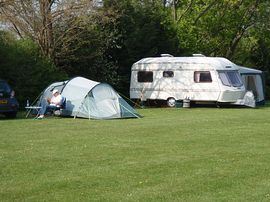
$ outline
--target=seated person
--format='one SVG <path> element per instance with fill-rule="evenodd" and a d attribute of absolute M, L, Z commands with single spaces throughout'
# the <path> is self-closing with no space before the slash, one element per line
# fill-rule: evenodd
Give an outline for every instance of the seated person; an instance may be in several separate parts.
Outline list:
<path fill-rule="evenodd" d="M 41 109 L 39 110 L 39 114 L 38 119 L 40 119 L 44 118 L 44 116 L 48 110 L 56 110 L 60 109 L 62 104 L 63 104 L 64 97 L 61 95 L 57 89 L 54 89 L 52 93 L 52 95 L 53 95 L 51 99 L 46 99 L 48 100 L 44 99 L 41 103 Z"/>

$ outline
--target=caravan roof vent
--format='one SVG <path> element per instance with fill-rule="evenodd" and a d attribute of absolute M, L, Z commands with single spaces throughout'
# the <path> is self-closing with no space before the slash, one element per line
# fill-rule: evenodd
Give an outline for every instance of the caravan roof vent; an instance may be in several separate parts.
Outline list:
<path fill-rule="evenodd" d="M 207 57 L 205 55 L 201 54 L 192 54 L 194 58 L 195 57 Z"/>
<path fill-rule="evenodd" d="M 161 57 L 175 57 L 173 55 L 169 54 L 161 54 Z"/>

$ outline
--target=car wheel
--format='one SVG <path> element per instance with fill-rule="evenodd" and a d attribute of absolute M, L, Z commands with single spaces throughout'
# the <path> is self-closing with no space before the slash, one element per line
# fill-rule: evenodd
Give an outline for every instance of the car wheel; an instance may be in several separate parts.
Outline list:
<path fill-rule="evenodd" d="M 17 112 L 7 112 L 9 113 L 5 113 L 6 118 L 16 118 Z"/>
<path fill-rule="evenodd" d="M 176 102 L 175 98 L 168 98 L 167 101 L 167 106 L 170 107 L 175 107 L 176 103 Z"/>

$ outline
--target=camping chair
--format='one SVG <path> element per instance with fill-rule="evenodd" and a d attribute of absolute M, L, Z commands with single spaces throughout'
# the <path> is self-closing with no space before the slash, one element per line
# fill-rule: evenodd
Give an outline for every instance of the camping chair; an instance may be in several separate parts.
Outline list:
<path fill-rule="evenodd" d="M 66 99 L 67 98 L 63 97 L 61 103 L 61 105 L 53 108 L 54 109 L 48 109 L 47 114 L 47 116 L 49 111 L 50 115 L 61 115 L 61 111 L 66 108 Z M 38 106 L 33 106 L 25 107 L 28 111 L 26 117 L 27 118 L 32 111 L 32 114 L 36 116 L 33 118 L 37 118 L 39 114 L 39 110 L 41 109 L 40 103 Z"/>

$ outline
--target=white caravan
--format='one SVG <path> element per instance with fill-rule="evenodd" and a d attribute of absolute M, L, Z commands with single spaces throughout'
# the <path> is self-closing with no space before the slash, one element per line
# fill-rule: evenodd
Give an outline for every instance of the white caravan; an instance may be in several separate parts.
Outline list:
<path fill-rule="evenodd" d="M 218 57 L 204 57 L 200 56 L 190 57 L 173 57 L 167 54 L 161 57 L 145 58 L 133 64 L 131 71 L 130 94 L 130 98 L 143 101 L 152 100 L 160 100 L 167 101 L 168 106 L 172 107 L 176 105 L 176 100 L 189 100 L 192 102 L 197 102 L 223 103 L 232 104 L 239 100 L 243 99 L 246 92 L 246 90 L 239 73 L 239 66 L 224 58 Z"/>

